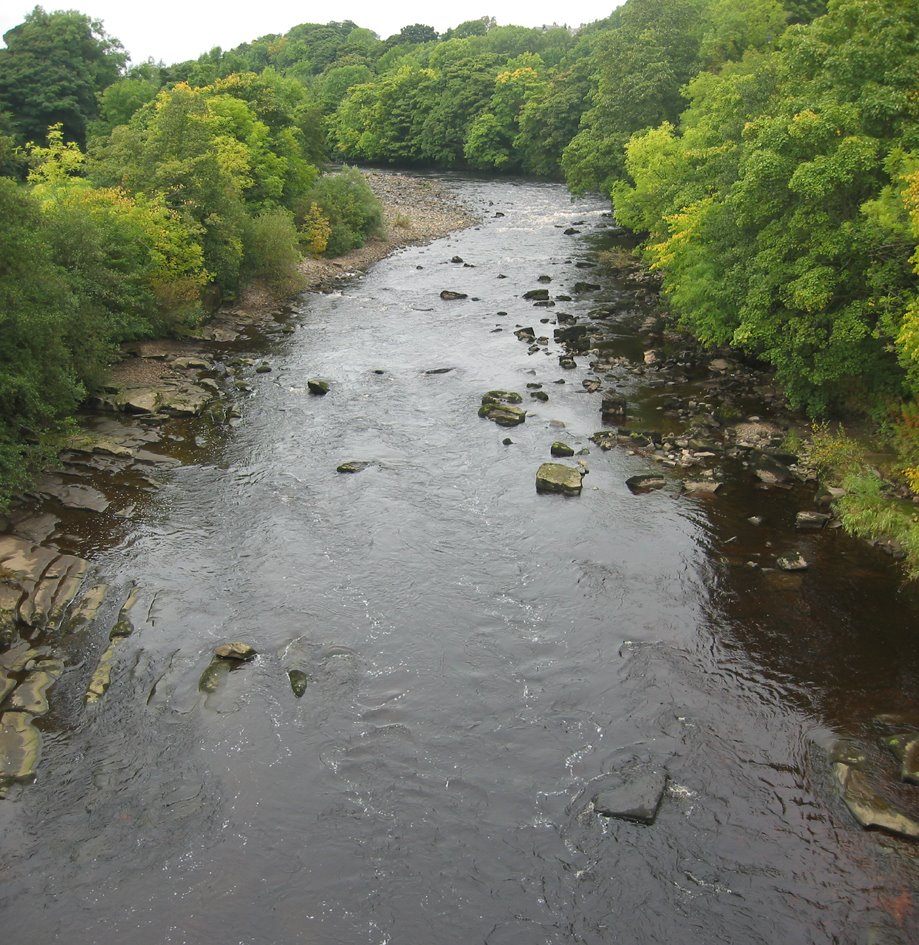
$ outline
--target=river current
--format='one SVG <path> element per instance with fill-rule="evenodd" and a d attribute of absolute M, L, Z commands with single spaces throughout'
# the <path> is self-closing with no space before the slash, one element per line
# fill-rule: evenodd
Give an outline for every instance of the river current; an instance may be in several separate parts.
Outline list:
<path fill-rule="evenodd" d="M 177 468 L 124 540 L 96 557 L 97 574 L 123 593 L 138 585 L 137 632 L 123 645 L 111 690 L 95 708 L 81 696 L 108 631 L 104 619 L 85 636 L 85 665 L 65 675 L 54 690 L 39 780 L 14 801 L 1 803 L 0 927 L 8 944 L 253 945 L 653 945 L 906 942 L 919 933 L 912 900 L 919 876 L 911 846 L 858 828 L 838 797 L 826 751 L 836 736 L 866 737 L 873 714 L 914 707 L 919 654 L 916 600 L 886 558 L 837 532 L 798 536 L 789 525 L 807 497 L 730 482 L 719 496 L 632 495 L 624 480 L 650 470 L 647 458 L 595 448 L 587 437 L 602 427 L 598 396 L 581 388 L 588 358 L 573 371 L 560 370 L 555 345 L 531 355 L 512 333 L 563 310 L 582 316 L 600 300 L 640 309 L 601 267 L 588 270 L 602 290 L 551 310 L 521 299 L 546 274 L 552 294 L 569 292 L 609 236 L 608 206 L 547 184 L 453 179 L 448 183 L 483 222 L 443 240 L 399 252 L 335 293 L 303 296 L 292 318 L 297 330 L 272 346 L 272 372 L 253 377 L 254 394 L 240 399 L 242 422 L 200 462 Z M 647 763 L 667 768 L 670 781 L 652 826 L 598 816 L 589 802 L 607 774 Z M 556 439 L 591 451 L 580 498 L 536 494 L 533 476 Z M 527 423 L 507 431 L 476 415 L 482 393 L 496 387 L 527 393 L 526 383 L 543 383 L 549 402 L 526 401 Z M 197 685 L 216 643 L 249 641 L 261 654 L 208 696 Z M 813 567 L 797 577 L 749 567 L 746 559 L 767 541 L 805 548 Z M 307 672 L 307 691 L 296 699 L 286 675 L 291 666 Z M 330 394 L 312 397 L 305 382 L 316 375 L 330 380 Z M 371 463 L 356 475 L 335 472 L 351 460 Z M 467 293 L 467 300 L 441 301 L 443 288 Z M 753 513 L 766 516 L 765 531 L 746 523 Z M 622 377 L 626 397 L 640 381 Z"/>

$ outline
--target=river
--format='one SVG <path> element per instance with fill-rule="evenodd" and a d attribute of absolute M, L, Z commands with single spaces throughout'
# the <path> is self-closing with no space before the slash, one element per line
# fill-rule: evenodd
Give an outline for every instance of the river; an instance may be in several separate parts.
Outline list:
<path fill-rule="evenodd" d="M 640 309 L 600 267 L 589 271 L 601 292 L 545 310 L 521 298 L 545 273 L 553 296 L 570 288 L 609 237 L 604 205 L 549 184 L 453 178 L 449 186 L 484 219 L 479 226 L 394 255 L 335 294 L 304 296 L 292 316 L 297 331 L 270 344 L 271 373 L 255 375 L 237 428 L 174 473 L 121 541 L 96 555 L 96 573 L 124 595 L 138 585 L 137 630 L 122 646 L 112 687 L 97 706 L 84 706 L 82 695 L 119 603 L 116 594 L 70 658 L 87 660 L 55 686 L 39 780 L 14 801 L 0 802 L 2 930 L 5 943 L 249 945 L 563 945 L 651 945 L 906 942 L 919 934 L 912 898 L 919 882 L 912 846 L 859 828 L 839 799 L 826 752 L 837 735 L 870 741 L 872 715 L 916 706 L 918 605 L 886 557 L 833 531 L 798 536 L 789 525 L 810 499 L 804 490 L 759 490 L 739 476 L 717 496 L 632 495 L 624 480 L 650 470 L 646 457 L 598 450 L 587 438 L 601 425 L 598 396 L 581 388 L 587 357 L 571 372 L 512 334 L 562 309 L 581 316 L 602 300 Z M 666 768 L 670 779 L 652 826 L 599 816 L 589 802 L 609 774 L 648 765 Z M 580 498 L 535 494 L 534 474 L 556 439 L 591 451 Z M 526 401 L 527 423 L 507 430 L 476 416 L 482 393 L 496 387 L 527 393 L 526 383 L 543 383 L 548 402 Z M 215 644 L 247 640 L 261 654 L 206 697 L 197 686 Z M 813 567 L 797 576 L 746 565 L 772 543 L 805 548 Z M 307 691 L 296 699 L 285 674 L 293 665 L 307 672 Z M 305 381 L 328 377 L 331 393 L 312 397 Z M 372 464 L 354 476 L 335 472 L 351 459 Z M 467 293 L 465 301 L 441 301 L 443 288 Z M 631 396 L 640 380 L 623 375 L 620 387 Z"/>

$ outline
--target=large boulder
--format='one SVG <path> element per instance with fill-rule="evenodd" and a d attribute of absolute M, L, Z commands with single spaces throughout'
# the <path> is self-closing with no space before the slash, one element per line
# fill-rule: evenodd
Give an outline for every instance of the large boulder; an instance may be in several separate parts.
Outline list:
<path fill-rule="evenodd" d="M 583 472 L 576 468 L 560 463 L 543 463 L 539 468 L 536 475 L 536 492 L 541 493 L 550 493 L 577 496 L 581 494 Z"/>

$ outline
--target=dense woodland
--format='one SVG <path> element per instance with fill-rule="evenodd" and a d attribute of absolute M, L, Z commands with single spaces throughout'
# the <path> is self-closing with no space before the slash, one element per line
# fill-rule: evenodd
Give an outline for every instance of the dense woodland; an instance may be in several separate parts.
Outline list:
<path fill-rule="evenodd" d="M 255 278 L 282 292 L 295 290 L 299 254 L 338 253 L 358 244 L 379 227 L 379 209 L 358 173 L 320 174 L 325 161 L 453 168 L 563 179 L 573 191 L 609 194 L 619 221 L 642 235 L 646 260 L 661 272 L 668 304 L 676 317 L 705 343 L 729 346 L 772 365 L 793 404 L 818 417 L 858 411 L 882 426 L 899 446 L 901 474 L 919 492 L 919 120 L 919 12 L 912 0 L 629 0 L 606 19 L 577 29 L 500 26 L 488 18 L 466 21 L 442 35 L 418 23 L 385 40 L 351 22 L 306 25 L 180 64 L 127 64 L 126 52 L 98 23 L 81 14 L 35 11 L 4 37 L 0 72 L 0 503 L 25 482 L 88 389 L 99 382 L 120 341 L 193 327 L 207 307 Z"/>

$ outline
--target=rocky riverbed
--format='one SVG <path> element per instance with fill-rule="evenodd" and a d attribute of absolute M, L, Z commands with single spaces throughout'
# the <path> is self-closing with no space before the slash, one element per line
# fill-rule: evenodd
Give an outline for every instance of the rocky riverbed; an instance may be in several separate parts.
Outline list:
<path fill-rule="evenodd" d="M 917 749 L 915 616 L 919 607 L 882 554 L 846 537 L 822 506 L 822 493 L 794 456 L 793 418 L 764 373 L 727 352 L 702 352 L 664 319 L 654 282 L 631 257 L 602 202 L 533 182 L 452 179 L 450 185 L 479 211 L 479 223 L 432 245 L 406 249 L 359 278 L 262 313 L 227 313 L 225 339 L 136 347 L 136 386 L 111 384 L 34 505 L 17 509 L 2 554 L 18 635 L 3 657 L 6 788 L 17 802 L 0 804 L 6 880 L 0 906 L 11 938 L 89 944 L 106 937 L 153 945 L 179 934 L 197 941 L 466 941 L 606 944 L 628 920 L 636 944 L 697 938 L 753 945 L 768 941 L 915 941 Z M 158 371 L 169 380 L 146 398 L 140 390 Z"/>
<path fill-rule="evenodd" d="M 171 468 L 194 459 L 209 438 L 238 422 L 237 400 L 251 392 L 254 375 L 272 372 L 271 359 L 253 353 L 259 345 L 297 331 L 291 307 L 273 303 L 253 290 L 208 323 L 197 338 L 132 343 L 107 383 L 90 401 L 80 429 L 62 453 L 60 469 L 45 475 L 14 509 L 0 543 L 0 793 L 35 777 L 42 737 L 32 722 L 49 712 L 48 692 L 66 668 L 54 651 L 56 637 L 77 632 L 95 618 L 111 590 L 91 580 L 90 550 L 80 533 L 105 516 L 112 536 L 142 508 Z M 832 497 L 788 449 L 789 431 L 797 421 L 767 372 L 725 353 L 707 351 L 669 324 L 657 303 L 658 282 L 622 248 L 601 255 L 600 265 L 630 292 L 636 304 L 632 314 L 602 303 L 601 284 L 589 280 L 592 263 L 582 262 L 585 277 L 559 293 L 545 274 L 521 298 L 533 307 L 533 321 L 508 324 L 502 311 L 494 331 L 510 330 L 530 354 L 555 357 L 564 384 L 569 374 L 597 404 L 598 429 L 590 439 L 601 451 L 620 450 L 646 461 L 647 470 L 624 483 L 636 497 L 660 490 L 716 503 L 724 483 L 739 476 L 754 478 L 761 490 L 789 490 L 802 483 L 810 486 L 812 508 L 800 508 L 781 542 L 770 542 L 739 564 L 747 568 L 780 572 L 806 572 L 810 563 L 797 546 L 796 533 L 839 527 L 829 510 Z M 386 208 L 386 236 L 337 260 L 308 260 L 303 264 L 311 289 L 328 291 L 403 245 L 427 241 L 473 223 L 473 217 L 436 182 L 399 175 L 370 173 L 371 183 Z M 919 837 L 918 821 L 892 805 L 865 751 L 843 757 L 832 747 L 828 754 L 845 801 L 862 825 Z M 91 676 L 84 698 L 89 706 L 107 693 L 118 647 L 132 634 L 135 594 L 129 590 L 117 603 L 108 644 Z M 580 496 L 588 462 L 579 457 L 576 465 L 547 461 L 536 470 L 536 491 Z M 527 419 L 523 393 L 494 389 L 484 394 L 478 414 L 502 426 L 515 426 Z M 441 291 L 442 301 L 461 302 L 469 297 L 460 289 L 463 258 L 450 258 L 452 288 Z M 526 393 L 529 404 L 544 405 L 551 399 L 541 383 L 531 383 Z M 557 439 L 549 450 L 555 459 L 574 457 L 576 447 Z M 565 303 L 583 303 L 598 298 L 585 317 L 566 313 Z M 308 392 L 323 397 L 331 387 L 326 379 L 309 378 Z M 373 464 L 353 460 L 337 466 L 339 472 L 358 472 Z M 895 734 L 914 745 L 917 728 L 908 726 Z M 898 789 L 898 802 L 910 802 L 909 790 Z M 765 523 L 753 513 L 747 521 L 754 529 Z"/>

